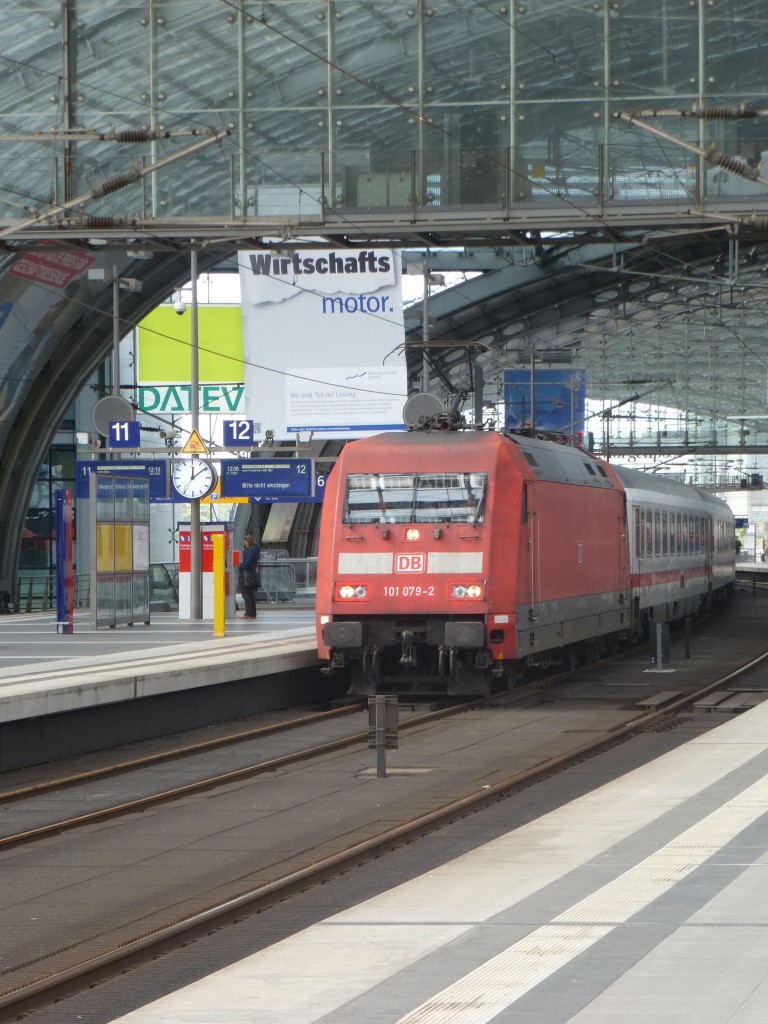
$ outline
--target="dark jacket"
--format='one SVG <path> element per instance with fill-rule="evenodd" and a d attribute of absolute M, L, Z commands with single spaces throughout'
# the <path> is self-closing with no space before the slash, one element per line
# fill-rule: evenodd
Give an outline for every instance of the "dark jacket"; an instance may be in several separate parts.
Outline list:
<path fill-rule="evenodd" d="M 241 558 L 239 568 L 241 572 L 248 572 L 258 576 L 259 570 L 260 547 L 257 545 L 252 545 L 244 549 Z"/>

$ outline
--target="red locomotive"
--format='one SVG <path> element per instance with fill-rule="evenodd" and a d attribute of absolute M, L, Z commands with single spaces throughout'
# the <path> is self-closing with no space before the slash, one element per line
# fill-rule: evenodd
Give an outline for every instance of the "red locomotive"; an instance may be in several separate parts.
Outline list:
<path fill-rule="evenodd" d="M 734 521 L 728 505 L 708 493 L 646 473 L 614 467 L 577 448 L 534 437 L 494 432 L 416 430 L 382 434 L 346 444 L 327 482 L 320 535 L 317 584 L 318 649 L 328 672 L 344 671 L 351 679 L 350 694 L 374 693 L 471 695 L 514 684 L 524 665 L 544 665 L 554 657 L 587 657 L 641 635 L 650 622 L 673 621 L 706 609 L 733 589 L 735 573 Z"/>

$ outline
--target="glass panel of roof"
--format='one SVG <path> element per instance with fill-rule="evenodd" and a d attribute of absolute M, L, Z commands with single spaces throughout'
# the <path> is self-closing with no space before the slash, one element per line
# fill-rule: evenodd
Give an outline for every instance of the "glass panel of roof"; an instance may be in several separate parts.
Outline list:
<path fill-rule="evenodd" d="M 426 98 L 431 109 L 437 110 L 449 108 L 451 104 L 488 104 L 506 109 L 510 74 L 510 42 L 509 15 L 506 9 L 478 4 L 469 5 L 460 0 L 450 0 L 435 5 L 425 23 L 427 58 L 425 72 Z"/>
<path fill-rule="evenodd" d="M 698 48 L 693 44 L 698 32 L 698 8 L 685 3 L 670 4 L 668 0 L 623 0 L 618 10 L 610 19 L 610 35 L 611 97 L 624 105 L 624 110 L 643 106 L 661 110 L 668 102 L 662 98 L 678 91 L 679 97 L 672 107 L 689 106 L 698 94 Z"/>
<path fill-rule="evenodd" d="M 515 50 L 516 76 L 512 98 L 515 103 L 528 101 L 539 102 L 545 98 L 558 98 L 566 102 L 588 98 L 603 99 L 604 32 L 603 5 L 589 2 L 575 4 L 569 0 L 539 0 L 509 7 L 513 26 L 512 40 Z"/>

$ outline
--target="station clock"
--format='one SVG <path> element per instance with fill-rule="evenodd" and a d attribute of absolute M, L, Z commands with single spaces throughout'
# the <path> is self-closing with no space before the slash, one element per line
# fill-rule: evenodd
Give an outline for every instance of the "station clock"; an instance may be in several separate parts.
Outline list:
<path fill-rule="evenodd" d="M 188 499 L 199 499 L 205 497 L 214 490 L 218 482 L 218 475 L 213 464 L 206 460 L 193 456 L 175 462 L 172 471 L 172 483 L 179 494 Z"/>

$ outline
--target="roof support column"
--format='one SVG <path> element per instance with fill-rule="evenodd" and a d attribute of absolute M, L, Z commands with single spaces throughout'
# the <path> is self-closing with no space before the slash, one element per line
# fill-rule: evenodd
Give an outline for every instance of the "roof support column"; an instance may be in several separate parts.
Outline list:
<path fill-rule="evenodd" d="M 65 134 L 74 128 L 76 118 L 73 109 L 77 63 L 77 57 L 72 44 L 74 24 L 74 0 L 61 0 L 61 29 L 63 66 L 62 71 L 62 129 Z M 62 181 L 55 180 L 55 186 L 57 193 L 61 187 L 61 198 L 54 196 L 54 202 L 68 202 L 73 197 L 72 172 L 72 151 L 74 144 L 66 139 L 63 144 L 63 159 L 61 165 Z"/>
<path fill-rule="evenodd" d="M 332 212 L 336 207 L 335 143 L 334 136 L 334 78 L 335 42 L 334 38 L 335 12 L 333 0 L 328 0 L 326 11 L 326 82 L 327 104 L 327 172 L 328 206 Z"/>
<path fill-rule="evenodd" d="M 603 136 L 602 166 L 600 170 L 601 177 L 604 184 L 603 195 L 610 194 L 611 166 L 611 135 L 610 131 L 611 121 L 611 25 L 610 17 L 612 5 L 610 0 L 604 0 L 603 15 L 603 119 L 604 123 Z"/>
<path fill-rule="evenodd" d="M 509 8 L 510 29 L 509 34 L 509 98 L 508 129 L 509 165 L 507 169 L 506 194 L 506 202 L 508 210 L 514 200 L 517 181 L 517 169 L 519 165 L 516 151 L 517 105 L 516 101 L 518 70 L 517 65 L 517 50 L 516 46 L 517 36 L 517 4 L 511 4 Z"/>
<path fill-rule="evenodd" d="M 157 130 L 158 120 L 156 109 L 157 97 L 157 71 L 158 59 L 157 55 L 158 41 L 157 30 L 158 14 L 156 8 L 156 0 L 150 0 L 148 27 L 149 34 L 148 59 L 149 78 L 147 107 L 149 116 L 150 127 L 152 131 Z M 156 217 L 160 215 L 159 206 L 158 184 L 156 177 L 152 176 L 149 184 L 151 217 Z M 157 163 L 159 154 L 159 144 L 154 139 L 151 143 L 151 164 Z"/>
<path fill-rule="evenodd" d="M 244 218 L 255 212 L 255 194 L 254 197 L 254 208 L 250 210 L 248 192 L 247 188 L 246 135 L 246 56 L 245 34 L 246 24 L 244 7 L 241 2 L 238 17 L 238 130 L 240 142 L 238 164 L 238 178 L 235 188 L 239 196 L 240 215 Z M 234 210 L 237 214 L 237 203 Z"/>
<path fill-rule="evenodd" d="M 698 62 L 697 75 L 698 79 L 697 100 L 700 110 L 706 105 L 705 91 L 706 71 L 706 36 L 705 27 L 706 7 L 705 0 L 698 0 Z M 697 199 L 701 200 L 706 194 L 706 172 L 708 164 L 702 154 L 697 157 L 697 172 L 698 194 Z M 698 118 L 698 142 L 701 149 L 706 148 L 707 139 L 704 133 L 710 130 L 703 118 Z"/>
<path fill-rule="evenodd" d="M 418 148 L 416 172 L 416 191 L 413 200 L 416 206 L 425 204 L 427 191 L 428 160 L 425 150 L 426 143 L 425 134 L 426 115 L 425 108 L 426 85 L 425 80 L 426 48 L 426 0 L 419 0 L 418 9 L 418 79 L 417 83 L 418 107 Z M 427 286 L 425 282 L 425 304 L 427 301 Z M 428 273 L 425 255 L 425 275 Z M 421 390 L 429 391 L 428 385 Z M 425 371 L 428 375 L 428 369 L 425 362 Z"/>

